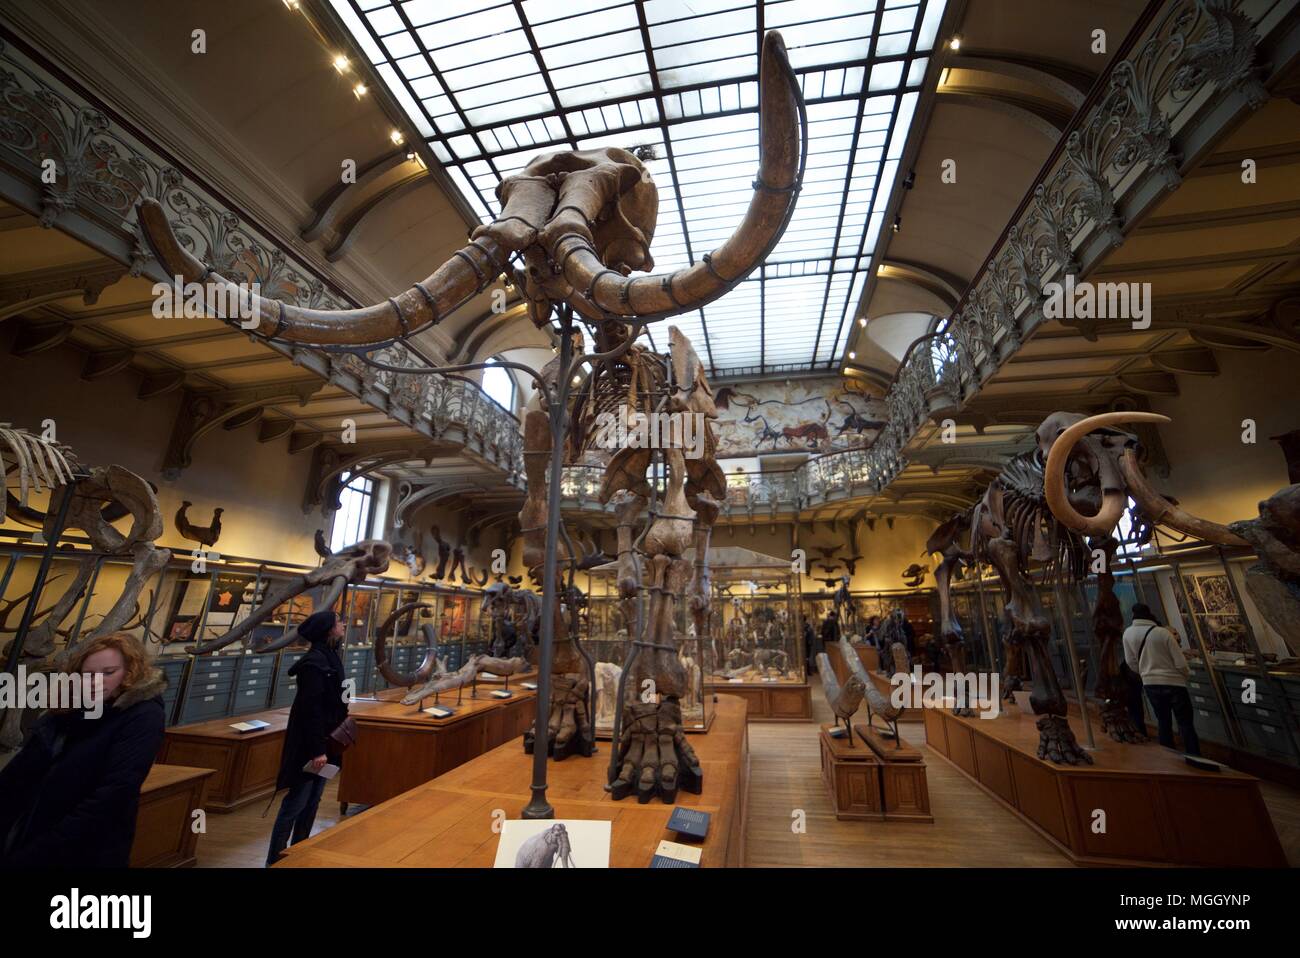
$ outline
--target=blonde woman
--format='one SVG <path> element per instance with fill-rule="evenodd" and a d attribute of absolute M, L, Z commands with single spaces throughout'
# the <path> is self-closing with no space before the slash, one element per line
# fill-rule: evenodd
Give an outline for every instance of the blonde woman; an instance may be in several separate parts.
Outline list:
<path fill-rule="evenodd" d="M 33 725 L 21 750 L 0 772 L 0 864 L 9 867 L 127 867 L 134 836 L 140 790 L 163 740 L 165 719 L 161 695 L 167 683 L 160 670 L 151 667 L 141 642 L 125 632 L 95 638 L 74 653 L 65 672 L 80 677 L 80 701 L 60 702 Z M 102 694 L 93 694 L 102 681 Z"/>

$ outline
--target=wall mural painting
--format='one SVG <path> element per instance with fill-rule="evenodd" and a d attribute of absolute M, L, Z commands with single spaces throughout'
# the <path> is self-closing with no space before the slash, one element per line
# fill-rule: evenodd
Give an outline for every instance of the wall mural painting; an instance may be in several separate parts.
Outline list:
<path fill-rule="evenodd" d="M 821 453 L 864 447 L 870 443 L 885 424 L 886 408 L 882 401 L 858 391 L 856 385 L 839 377 L 795 381 L 739 383 L 718 388 L 716 398 L 718 412 L 719 458 L 741 457 L 776 451 L 798 451 Z"/>

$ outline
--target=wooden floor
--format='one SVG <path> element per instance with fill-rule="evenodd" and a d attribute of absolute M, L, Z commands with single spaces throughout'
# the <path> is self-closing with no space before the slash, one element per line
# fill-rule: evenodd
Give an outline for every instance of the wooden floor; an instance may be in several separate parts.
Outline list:
<path fill-rule="evenodd" d="M 941 756 L 924 746 L 923 726 L 914 722 L 901 726 L 905 740 L 923 749 L 935 824 L 887 823 L 836 820 L 820 775 L 818 727 L 833 720 L 818 683 L 813 685 L 813 723 L 752 723 L 748 733 L 751 758 L 747 860 L 749 867 L 936 867 L 959 866 L 1012 867 L 1073 867 L 1070 861 L 1030 827 L 971 782 Z M 264 801 L 228 814 L 209 814 L 207 834 L 199 837 L 198 867 L 262 867 L 279 797 L 268 813 Z M 1300 792 L 1265 781 L 1260 785 L 1291 867 L 1300 867 Z M 339 821 L 336 781 L 326 786 L 313 835 Z M 792 829 L 799 809 L 805 826 L 801 835 Z"/>

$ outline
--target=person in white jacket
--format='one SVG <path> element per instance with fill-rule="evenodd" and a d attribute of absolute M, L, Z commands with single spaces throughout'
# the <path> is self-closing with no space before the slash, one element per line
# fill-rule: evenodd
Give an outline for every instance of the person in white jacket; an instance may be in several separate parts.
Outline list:
<path fill-rule="evenodd" d="M 1199 741 L 1194 728 L 1194 713 L 1186 682 L 1190 670 L 1177 638 L 1171 631 L 1157 622 L 1148 606 L 1140 603 L 1133 606 L 1131 623 L 1123 635 L 1124 658 L 1129 669 L 1140 676 L 1148 700 L 1157 719 L 1159 742 L 1166 747 L 1176 747 L 1172 720 L 1176 719 L 1186 755 L 1200 755 Z"/>

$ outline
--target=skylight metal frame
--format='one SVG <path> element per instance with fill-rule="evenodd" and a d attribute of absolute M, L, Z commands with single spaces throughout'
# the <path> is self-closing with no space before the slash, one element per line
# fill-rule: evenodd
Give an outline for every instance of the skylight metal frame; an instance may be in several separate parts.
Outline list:
<path fill-rule="evenodd" d="M 677 320 L 689 337 L 702 341 L 712 375 L 724 376 L 735 370 L 835 369 L 843 353 L 876 247 L 885 238 L 887 204 L 907 145 L 900 115 L 911 125 L 947 0 L 599 0 L 578 11 L 557 0 L 329 0 L 336 14 L 476 215 L 486 224 L 499 212 L 494 187 L 539 153 L 599 145 L 655 146 L 661 154 L 649 164 L 661 191 L 660 217 L 652 250 L 660 270 L 692 265 L 738 223 L 749 198 L 738 195 L 739 168 L 748 166 L 746 184 L 757 164 L 758 56 L 768 24 L 783 32 L 810 113 L 809 176 L 789 228 L 766 263 L 727 297 Z M 724 76 L 665 85 L 663 76 L 723 63 Z M 602 84 L 637 87 L 595 99 L 566 102 L 566 92 Z M 817 52 L 866 44 L 862 57 L 818 60 Z M 698 133 L 711 120 L 745 118 L 733 133 Z M 604 55 L 569 62 L 555 51 L 594 45 Z M 474 114 L 501 109 L 503 103 L 520 103 L 522 112 L 476 123 Z M 705 152 L 734 161 L 735 172 L 725 179 L 726 163 L 699 165 Z M 700 25 L 700 33 L 656 43 L 688 22 Z M 514 93 L 502 101 L 483 100 L 488 90 L 513 85 Z M 875 70 L 899 64 L 892 84 L 879 85 Z M 700 196 L 708 196 L 720 215 L 701 217 Z M 610 29 L 585 35 L 581 28 L 603 18 Z M 622 72 L 602 75 L 598 65 L 618 63 Z M 491 82 L 490 65 L 509 63 Z M 813 247 L 805 257 L 787 248 L 801 245 Z M 663 14 L 677 5 L 687 11 L 678 17 Z M 710 137 L 719 149 L 700 151 Z M 882 37 L 889 37 L 890 52 L 881 52 Z M 712 51 L 697 59 L 687 52 Z"/>

